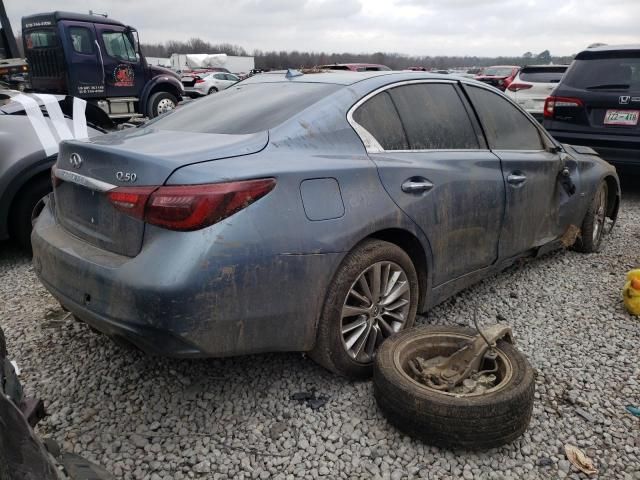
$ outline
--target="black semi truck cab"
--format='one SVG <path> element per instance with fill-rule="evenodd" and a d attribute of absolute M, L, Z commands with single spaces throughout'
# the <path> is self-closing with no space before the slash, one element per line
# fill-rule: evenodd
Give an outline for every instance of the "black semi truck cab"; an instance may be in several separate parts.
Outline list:
<path fill-rule="evenodd" d="M 183 87 L 178 76 L 170 70 L 148 64 L 140 50 L 137 31 L 115 20 L 101 16 L 56 11 L 56 12 L 31 15 L 22 18 L 22 32 L 25 54 L 29 69 L 31 87 L 33 91 L 63 94 L 79 97 L 96 104 L 114 119 L 126 119 L 143 116 L 154 117 L 174 108 L 183 95 Z"/>

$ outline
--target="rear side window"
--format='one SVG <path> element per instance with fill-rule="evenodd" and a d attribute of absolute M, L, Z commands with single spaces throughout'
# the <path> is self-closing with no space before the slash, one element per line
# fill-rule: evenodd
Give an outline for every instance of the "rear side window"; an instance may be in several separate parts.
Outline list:
<path fill-rule="evenodd" d="M 411 84 L 390 89 L 390 94 L 398 111 L 406 132 L 410 148 L 414 150 L 423 149 L 475 149 L 479 148 L 478 138 L 465 108 L 453 85 L 449 84 Z"/>
<path fill-rule="evenodd" d="M 316 102 L 342 88 L 342 85 L 308 83 L 282 83 L 247 84 L 239 83 L 220 92 L 187 105 L 155 120 L 147 123 L 159 129 L 194 132 L 225 134 L 248 134 L 267 130 L 277 126 Z"/>
<path fill-rule="evenodd" d="M 354 121 L 367 130 L 378 142 L 384 150 L 407 150 L 409 147 L 403 127 L 395 107 L 388 92 L 385 91 L 378 94 L 365 102 L 354 112 L 353 117 Z"/>
<path fill-rule="evenodd" d="M 69 31 L 74 51 L 84 54 L 89 54 L 93 53 L 92 37 L 90 32 L 88 28 L 82 27 L 71 27 Z"/>
<path fill-rule="evenodd" d="M 526 67 L 521 70 L 520 75 L 520 80 L 535 83 L 559 83 L 567 68 L 568 67 L 550 67 L 546 68 Z"/>
<path fill-rule="evenodd" d="M 497 150 L 543 150 L 544 146 L 539 131 L 521 111 L 500 95 L 482 88 L 467 86 L 467 90 L 485 131 L 490 148 Z"/>
<path fill-rule="evenodd" d="M 563 83 L 571 87 L 596 91 L 604 90 L 640 91 L 640 57 L 632 57 L 610 58 L 599 56 L 594 58 L 575 60 L 563 79 Z"/>

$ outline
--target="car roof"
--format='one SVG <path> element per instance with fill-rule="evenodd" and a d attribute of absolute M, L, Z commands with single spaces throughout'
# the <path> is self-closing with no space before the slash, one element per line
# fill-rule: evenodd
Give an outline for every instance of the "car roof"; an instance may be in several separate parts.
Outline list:
<path fill-rule="evenodd" d="M 47 20 L 54 23 L 60 20 L 69 20 L 114 25 L 125 26 L 123 23 L 113 19 L 98 15 L 81 14 L 72 12 L 58 11 L 50 12 L 34 14 L 23 17 L 22 21 L 23 25 L 29 21 L 38 20 L 38 21 Z"/>
<path fill-rule="evenodd" d="M 557 68 L 561 67 L 564 68 L 568 68 L 569 66 L 570 65 L 562 64 L 544 64 L 542 65 L 533 64 L 529 65 L 526 65 L 522 67 L 522 69 L 531 68 L 543 69 L 546 68 Z"/>
<path fill-rule="evenodd" d="M 581 52 L 574 58 L 578 60 L 598 57 L 604 54 L 618 53 L 621 54 L 640 54 L 640 44 L 626 44 L 622 45 L 604 45 L 586 49 Z"/>
<path fill-rule="evenodd" d="M 417 80 L 427 80 L 460 81 L 476 84 L 480 86 L 487 87 L 484 83 L 475 81 L 466 77 L 460 76 L 453 74 L 440 74 L 432 72 L 414 71 L 370 71 L 364 72 L 342 71 L 324 71 L 316 73 L 309 73 L 288 78 L 285 71 L 280 71 L 276 72 L 267 72 L 253 76 L 241 81 L 240 84 L 279 83 L 308 83 L 331 84 L 349 86 L 369 80 L 377 80 L 376 84 L 380 86 L 397 82 Z"/>

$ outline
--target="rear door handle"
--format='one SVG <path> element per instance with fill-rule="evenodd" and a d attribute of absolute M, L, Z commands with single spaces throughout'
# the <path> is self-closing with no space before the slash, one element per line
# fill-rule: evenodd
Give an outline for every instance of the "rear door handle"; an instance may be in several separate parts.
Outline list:
<path fill-rule="evenodd" d="M 419 193 L 426 192 L 430 190 L 434 187 L 434 184 L 425 178 L 419 177 L 412 177 L 404 182 L 401 187 L 402 191 L 406 193 Z"/>
<path fill-rule="evenodd" d="M 520 173 L 515 173 L 515 172 L 510 174 L 507 178 L 507 182 L 512 185 L 517 186 L 521 185 L 525 183 L 527 178 L 524 174 Z"/>

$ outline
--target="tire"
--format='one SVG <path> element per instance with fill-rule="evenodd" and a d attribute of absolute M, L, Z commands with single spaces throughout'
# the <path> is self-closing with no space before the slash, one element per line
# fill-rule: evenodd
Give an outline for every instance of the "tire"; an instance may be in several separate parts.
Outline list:
<path fill-rule="evenodd" d="M 178 102 L 176 97 L 172 94 L 168 92 L 160 91 L 152 94 L 147 103 L 147 116 L 150 118 L 154 118 L 175 108 Z"/>
<path fill-rule="evenodd" d="M 416 270 L 410 258 L 404 250 L 391 243 L 379 240 L 366 240 L 347 255 L 338 270 L 327 292 L 317 331 L 316 343 L 309 356 L 319 364 L 336 374 L 355 379 L 369 378 L 372 373 L 373 357 L 375 350 L 386 336 L 414 324 L 418 302 L 419 290 Z M 346 315 L 343 319 L 343 306 L 348 300 L 350 305 L 365 305 L 364 295 L 360 296 L 364 300 L 359 300 L 350 293 L 353 289 L 361 290 L 361 284 L 355 285 L 356 281 L 365 276 L 365 282 L 374 284 L 372 278 L 379 272 L 380 278 L 394 279 L 397 272 L 398 276 L 392 285 L 381 280 L 380 285 L 390 285 L 386 296 L 381 286 L 379 300 L 373 303 L 367 300 L 367 313 L 362 313 L 363 306 L 352 307 L 358 310 L 357 315 Z M 353 343 L 351 351 L 347 345 L 358 332 L 362 333 Z M 402 291 L 402 295 L 395 300 L 393 296 Z M 400 316 L 403 320 L 396 320 L 391 314 Z M 342 331 L 356 324 L 360 325 L 350 330 Z M 371 297 L 375 288 L 371 287 Z"/>
<path fill-rule="evenodd" d="M 449 448 L 482 449 L 497 447 L 515 440 L 526 430 L 532 414 L 535 386 L 534 372 L 527 359 L 508 342 L 501 340 L 497 342 L 497 350 L 510 361 L 512 374 L 500 389 L 485 394 L 457 396 L 441 393 L 423 386 L 408 376 L 398 365 L 403 356 L 434 344 L 434 333 L 439 343 L 448 342 L 453 346 L 451 353 L 476 334 L 475 330 L 461 327 L 418 327 L 403 332 L 384 342 L 377 355 L 374 367 L 374 393 L 377 403 L 389 422 L 405 433 L 432 445 Z"/>
<path fill-rule="evenodd" d="M 36 207 L 41 200 L 52 191 L 51 181 L 48 175 L 39 177 L 29 182 L 23 186 L 13 201 L 10 216 L 10 235 L 19 246 L 27 250 L 31 251 L 31 246 L 32 216 Z"/>
<path fill-rule="evenodd" d="M 210 95 L 219 91 L 218 90 L 216 87 L 211 87 L 208 91 L 208 93 L 206 94 Z"/>
<path fill-rule="evenodd" d="M 598 187 L 585 216 L 581 228 L 581 232 L 575 243 L 575 249 L 580 252 L 585 253 L 597 253 L 601 248 L 604 232 L 607 208 L 608 188 L 606 181 L 603 181 Z"/>

